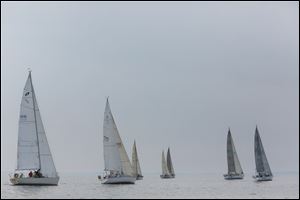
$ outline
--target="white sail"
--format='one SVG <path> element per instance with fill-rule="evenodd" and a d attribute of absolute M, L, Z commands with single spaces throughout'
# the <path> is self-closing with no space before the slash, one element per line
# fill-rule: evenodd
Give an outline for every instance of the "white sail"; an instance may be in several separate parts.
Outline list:
<path fill-rule="evenodd" d="M 138 175 L 142 175 L 141 169 L 138 157 L 137 158 L 137 173 Z"/>
<path fill-rule="evenodd" d="M 133 176 L 137 177 L 138 175 L 142 175 L 142 174 L 139 162 L 137 151 L 136 147 L 136 143 L 134 140 L 134 143 L 132 153 L 132 164 L 133 172 Z"/>
<path fill-rule="evenodd" d="M 167 157 L 167 167 L 169 172 L 173 177 L 175 174 L 173 166 L 170 152 L 170 148 L 168 148 Z"/>
<path fill-rule="evenodd" d="M 167 167 L 166 158 L 165 160 L 164 150 L 162 153 L 162 175 L 170 175 L 170 173 Z"/>
<path fill-rule="evenodd" d="M 138 174 L 137 169 L 137 156 L 135 142 L 134 143 L 132 153 L 132 162 L 133 176 L 136 177 L 137 177 Z"/>
<path fill-rule="evenodd" d="M 45 132 L 40 113 L 38 105 L 36 99 L 35 92 L 33 92 L 35 102 L 36 122 L 37 129 L 38 135 L 40 155 L 41 168 L 40 172 L 44 175 L 42 176 L 51 177 L 57 177 L 57 173 L 56 170 L 50 149 Z"/>
<path fill-rule="evenodd" d="M 230 129 L 229 129 L 227 137 L 227 152 L 228 170 L 228 174 L 243 174 L 243 171 L 240 164 L 235 147 L 233 141 L 231 134 Z"/>
<path fill-rule="evenodd" d="M 24 88 L 23 93 L 20 109 L 19 124 L 18 135 L 17 166 L 17 170 L 26 170 L 39 169 L 40 167 L 39 152 L 37 135 L 36 130 L 35 116 L 34 112 L 33 95 L 33 89 L 31 83 L 31 75 L 29 74 Z"/>
<path fill-rule="evenodd" d="M 107 99 L 105 111 L 104 115 L 103 136 L 104 152 L 105 170 L 108 171 L 117 171 L 121 173 L 122 174 L 132 176 L 132 167 L 125 149 L 118 131 L 109 105 L 108 99 Z"/>
<path fill-rule="evenodd" d="M 46 177 L 56 177 L 57 174 L 52 157 L 45 133 L 40 113 L 32 83 L 31 74 L 30 72 L 24 88 L 20 111 L 19 127 L 18 140 L 18 149 L 17 170 L 35 170 L 40 169 L 40 172 Z"/>

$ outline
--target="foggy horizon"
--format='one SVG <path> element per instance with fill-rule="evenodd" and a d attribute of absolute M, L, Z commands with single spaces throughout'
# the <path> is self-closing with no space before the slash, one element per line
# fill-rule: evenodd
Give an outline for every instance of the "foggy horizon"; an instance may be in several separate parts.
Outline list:
<path fill-rule="evenodd" d="M 161 172 L 161 151 L 170 147 L 175 173 L 227 173 L 226 146 L 227 133 L 229 126 L 241 165 L 246 176 L 254 175 L 255 171 L 254 150 L 254 132 L 257 125 L 271 170 L 275 172 L 299 172 L 299 2 L 116 2 L 1 2 L 1 171 L 13 172 L 16 166 L 17 154 L 18 123 L 22 93 L 28 74 L 28 67 L 32 70 L 33 85 L 51 152 L 58 172 L 102 172 L 104 168 L 103 147 L 103 118 L 106 99 L 108 95 L 112 113 L 130 160 L 134 140 L 136 140 L 141 169 L 144 174 Z"/>

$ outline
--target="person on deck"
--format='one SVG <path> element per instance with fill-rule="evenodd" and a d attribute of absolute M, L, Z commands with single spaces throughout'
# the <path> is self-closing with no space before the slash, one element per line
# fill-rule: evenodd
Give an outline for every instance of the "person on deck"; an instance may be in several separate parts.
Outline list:
<path fill-rule="evenodd" d="M 41 174 L 40 169 L 36 170 L 34 174 L 35 174 L 35 177 L 41 178 L 42 176 L 42 172 Z"/>

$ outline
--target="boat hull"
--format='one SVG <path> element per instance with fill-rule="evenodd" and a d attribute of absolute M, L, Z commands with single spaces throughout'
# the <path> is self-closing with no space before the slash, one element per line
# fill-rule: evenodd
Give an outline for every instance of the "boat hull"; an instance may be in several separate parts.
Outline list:
<path fill-rule="evenodd" d="M 143 176 L 140 175 L 136 177 L 136 180 L 143 180 Z"/>
<path fill-rule="evenodd" d="M 230 180 L 243 179 L 244 177 L 244 175 L 242 174 L 237 174 L 233 175 L 225 174 L 224 177 L 225 180 Z"/>
<path fill-rule="evenodd" d="M 136 180 L 136 178 L 135 177 L 127 176 L 121 176 L 119 177 L 113 177 L 102 179 L 101 178 L 101 183 L 104 184 L 134 184 Z"/>
<path fill-rule="evenodd" d="M 257 176 L 253 176 L 254 179 L 259 182 L 262 181 L 272 181 L 273 177 L 274 176 L 260 176 L 262 177 Z"/>
<path fill-rule="evenodd" d="M 169 175 L 168 175 L 160 175 L 160 178 L 165 179 L 171 179 L 176 177 Z"/>
<path fill-rule="evenodd" d="M 35 178 L 28 177 L 24 178 L 11 178 L 10 180 L 13 185 L 58 185 L 59 177 L 49 177 Z"/>

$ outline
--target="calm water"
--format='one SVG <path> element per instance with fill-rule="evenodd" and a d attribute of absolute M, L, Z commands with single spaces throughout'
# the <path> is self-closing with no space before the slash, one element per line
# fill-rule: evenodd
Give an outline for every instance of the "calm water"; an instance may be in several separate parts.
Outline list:
<path fill-rule="evenodd" d="M 142 181 L 137 181 L 135 185 L 103 185 L 97 180 L 96 175 L 74 175 L 60 174 L 60 181 L 58 186 L 14 186 L 10 185 L 7 174 L 1 173 L 1 198 L 299 198 L 299 173 L 285 173 L 275 174 L 274 180 L 270 182 L 262 182 L 258 183 L 253 181 L 249 173 L 243 180 L 225 181 L 220 174 L 205 174 L 189 175 L 178 174 L 175 179 L 160 179 L 158 175 L 146 175 Z"/>

